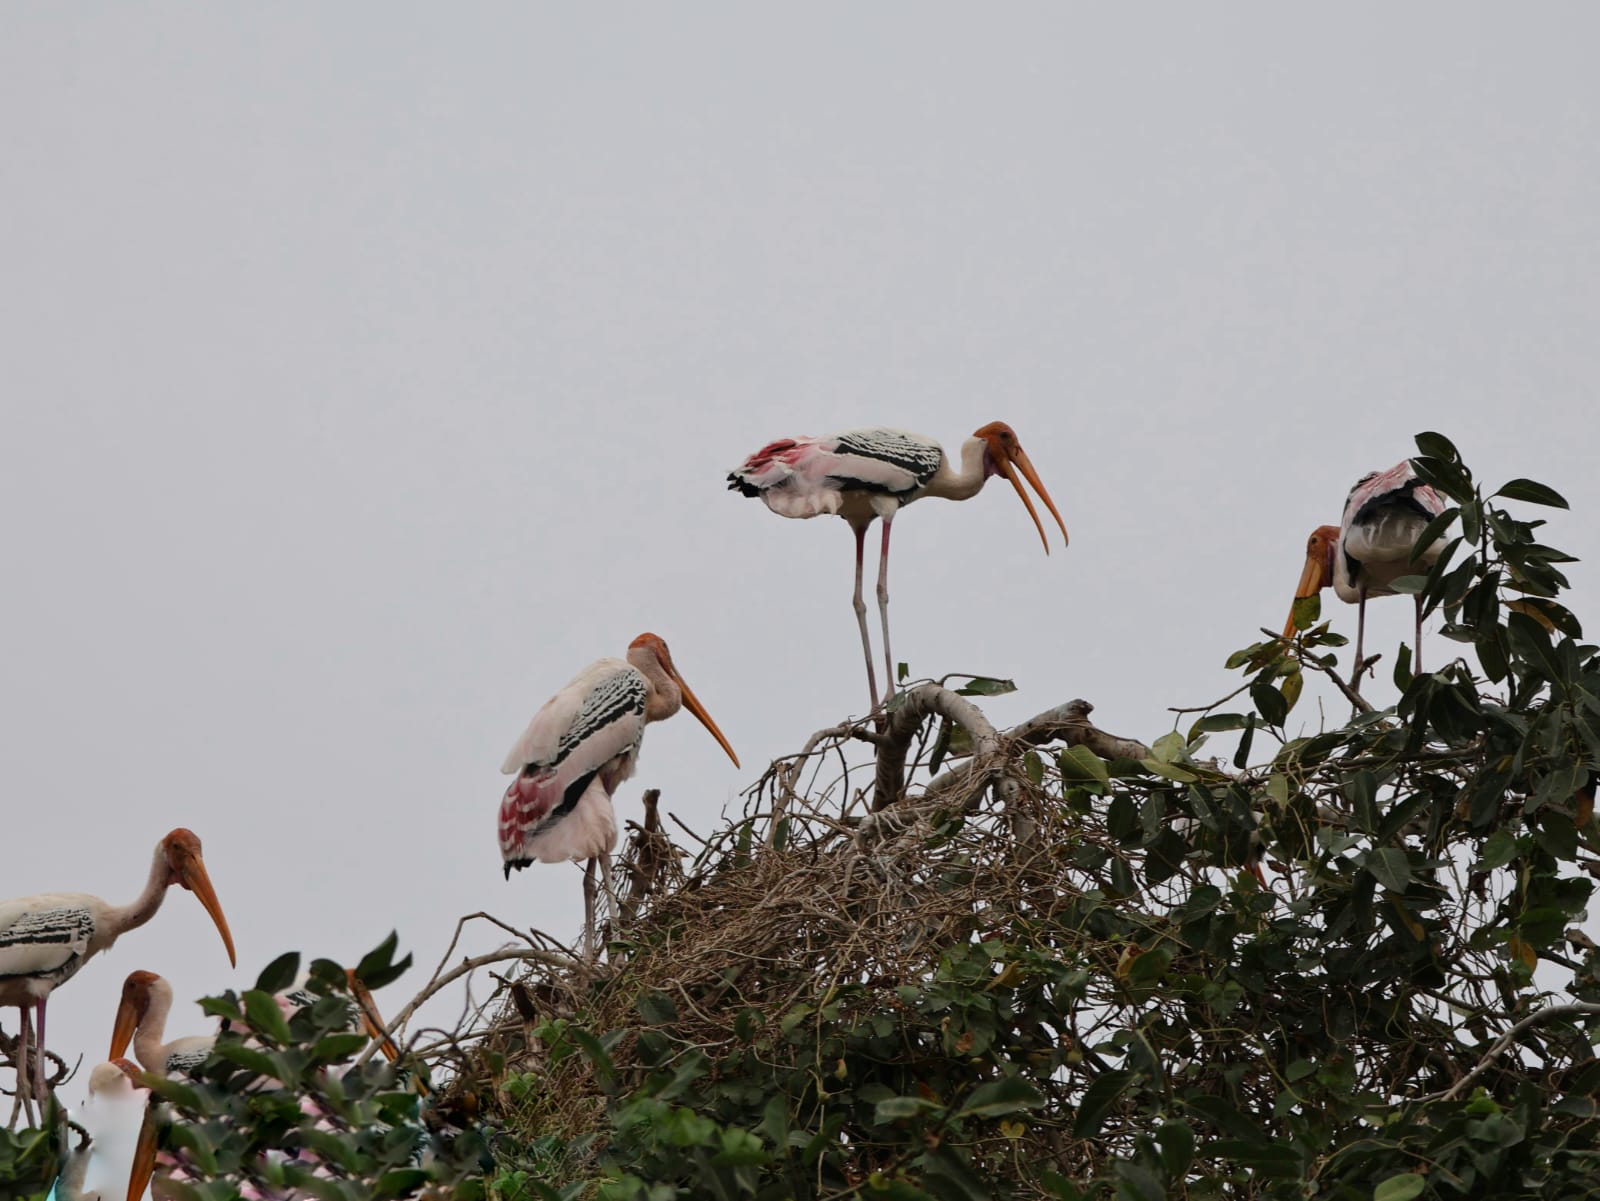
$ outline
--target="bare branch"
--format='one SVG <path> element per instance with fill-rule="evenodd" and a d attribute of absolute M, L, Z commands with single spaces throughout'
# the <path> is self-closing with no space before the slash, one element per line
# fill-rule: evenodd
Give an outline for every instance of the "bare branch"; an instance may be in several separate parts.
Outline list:
<path fill-rule="evenodd" d="M 903 792 L 906 757 L 914 737 L 927 717 L 935 714 L 961 725 L 972 739 L 974 762 L 991 758 L 998 750 L 998 735 L 993 726 L 974 704 L 953 692 L 933 684 L 924 684 L 902 694 L 903 701 L 890 715 L 878 754 L 874 787 L 873 810 L 880 810 L 898 800 Z"/>
<path fill-rule="evenodd" d="M 1584 1015 L 1600 1015 L 1600 1002 L 1575 1002 L 1547 1007 L 1530 1014 L 1517 1022 L 1496 1041 L 1475 1067 L 1447 1090 L 1418 1098 L 1418 1103 L 1440 1100 L 1453 1100 L 1458 1098 L 1471 1084 L 1485 1073 L 1499 1057 L 1515 1043 L 1522 1032 L 1538 1024 Z"/>

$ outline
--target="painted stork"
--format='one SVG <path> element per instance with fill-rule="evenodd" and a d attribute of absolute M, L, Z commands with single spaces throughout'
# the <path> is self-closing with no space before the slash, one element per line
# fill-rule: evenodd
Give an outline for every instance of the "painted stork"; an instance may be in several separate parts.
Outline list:
<path fill-rule="evenodd" d="M 761 499 L 775 514 L 796 519 L 833 513 L 845 519 L 854 532 L 856 545 L 853 605 L 861 637 L 873 710 L 878 707 L 879 697 L 862 593 L 864 544 L 867 528 L 874 519 L 882 518 L 882 541 L 877 589 L 887 676 L 886 700 L 894 695 L 894 660 L 889 640 L 887 565 L 892 522 L 900 507 L 927 496 L 962 501 L 976 495 L 992 475 L 1001 475 L 1013 485 L 1037 527 L 1047 555 L 1050 548 L 1045 529 L 1022 483 L 1025 477 L 1052 513 L 1067 543 L 1066 526 L 1010 425 L 993 421 L 979 429 L 961 445 L 960 468 L 953 467 L 937 441 L 915 433 L 879 427 L 850 430 L 836 435 L 779 439 L 761 448 L 727 476 L 730 490 Z"/>
<path fill-rule="evenodd" d="M 1317 528 L 1308 539 L 1305 565 L 1295 597 L 1301 600 L 1331 585 L 1340 599 L 1359 606 L 1353 689 L 1358 692 L 1363 662 L 1365 604 L 1368 597 L 1394 595 L 1393 582 L 1403 575 L 1426 575 L 1444 548 L 1440 539 L 1413 555 L 1416 542 L 1427 525 L 1447 507 L 1437 492 L 1417 477 L 1408 459 L 1387 470 L 1365 474 L 1349 492 L 1340 527 L 1325 525 Z M 1422 597 L 1415 598 L 1416 671 L 1420 671 Z M 1292 609 L 1283 636 L 1288 639 L 1295 633 Z"/>
<path fill-rule="evenodd" d="M 46 1092 L 43 1057 L 47 998 L 54 989 L 77 973 L 87 959 L 112 945 L 122 933 L 147 923 L 163 903 L 169 885 L 178 884 L 194 893 L 219 930 L 232 965 L 237 963 L 232 937 L 202 858 L 200 838 L 183 827 L 168 833 L 156 846 L 147 883 L 140 895 L 127 906 L 113 906 L 96 896 L 80 893 L 45 893 L 0 902 L 0 1006 L 16 1006 L 22 1012 L 18 1052 L 18 1086 L 20 1090 L 28 1061 L 29 1007 L 37 1009 L 34 1091 L 41 1100 Z"/>
<path fill-rule="evenodd" d="M 184 1036 L 163 1042 L 167 1018 L 171 1009 L 173 994 L 170 984 L 156 973 L 141 970 L 130 973 L 124 984 L 114 1023 L 109 1059 L 114 1060 L 125 1055 L 131 1041 L 137 1060 L 147 1071 L 164 1076 L 190 1073 L 204 1062 L 216 1040 L 216 1034 Z"/>
<path fill-rule="evenodd" d="M 687 707 L 719 743 L 737 767 L 740 762 L 725 737 L 677 671 L 665 641 L 650 632 L 633 639 L 625 659 L 605 658 L 592 663 L 543 705 L 507 755 L 501 771 L 516 777 L 506 790 L 499 809 L 498 836 L 506 876 L 534 862 L 585 861 L 585 948 L 592 951 L 594 935 L 594 868 L 598 860 L 607 897 L 611 896 L 609 855 L 618 838 L 611 795 L 634 771 L 646 723 L 662 720 Z"/>
<path fill-rule="evenodd" d="M 97 1064 L 89 1074 L 87 1102 L 72 1117 L 88 1137 L 86 1144 L 69 1152 L 51 1196 L 57 1201 L 115 1201 L 142 1197 L 149 1177 L 140 1178 L 134 1167 L 148 1091 L 138 1084 L 139 1068 L 124 1058 Z"/>

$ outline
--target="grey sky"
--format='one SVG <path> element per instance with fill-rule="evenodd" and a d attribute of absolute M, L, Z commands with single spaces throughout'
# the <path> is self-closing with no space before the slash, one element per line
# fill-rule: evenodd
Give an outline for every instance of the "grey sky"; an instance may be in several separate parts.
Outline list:
<path fill-rule="evenodd" d="M 1001 487 L 963 504 L 919 503 L 896 526 L 892 581 L 895 651 L 921 675 L 963 670 L 1014 676 L 1022 691 L 987 706 L 999 723 L 1084 695 L 1109 730 L 1148 738 L 1235 684 L 1222 659 L 1284 616 L 1310 528 L 1334 520 L 1355 477 L 1409 454 L 1416 430 L 1446 431 L 1491 482 L 1528 474 L 1566 493 L 1578 517 L 1554 516 L 1551 540 L 1579 555 L 1576 608 L 1593 621 L 1600 293 L 1600 9 L 1457 4 L 1301 6 L 770 6 L 17 5 L 0 14 L 0 511 L 8 569 L 1 598 L 0 781 L 9 818 L 0 897 L 65 889 L 129 900 L 159 836 L 180 823 L 198 831 L 242 953 L 237 974 L 190 896 L 91 964 L 51 1003 L 51 1047 L 102 1059 L 122 977 L 137 967 L 168 974 L 181 998 L 241 986 L 286 948 L 352 960 L 393 928 L 430 968 L 458 915 L 480 909 L 571 936 L 581 916 L 578 868 L 543 866 L 502 882 L 494 836 L 501 756 L 539 704 L 584 664 L 655 630 L 746 762 L 738 773 L 692 720 L 652 728 L 618 816 L 649 786 L 701 829 L 773 758 L 863 705 L 865 689 L 849 596 L 851 539 L 840 521 L 787 522 L 723 490 L 725 470 L 771 437 L 883 422 L 957 442 L 992 418 L 1013 423 L 1065 516 L 1074 542 L 1046 559 L 1019 503 Z M 1368 616 L 1385 675 L 1410 606 L 1380 601 Z M 388 992 L 391 1009 L 426 977 L 418 970 Z M 180 1004 L 174 1033 L 205 1025 Z"/>

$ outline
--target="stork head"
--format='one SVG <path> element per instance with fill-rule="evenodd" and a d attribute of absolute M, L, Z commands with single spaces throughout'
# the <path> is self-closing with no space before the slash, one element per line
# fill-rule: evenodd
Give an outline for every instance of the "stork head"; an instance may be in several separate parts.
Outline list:
<path fill-rule="evenodd" d="M 1069 541 L 1065 524 L 1012 428 L 1007 423 L 996 421 L 980 427 L 973 435 L 985 442 L 984 467 L 985 477 L 996 474 L 1003 476 L 1013 485 L 1035 524 L 1048 555 L 1050 547 L 1042 523 L 1022 482 L 1023 477 L 1032 486 L 1052 514 L 1062 532 L 1064 545 Z"/>
<path fill-rule="evenodd" d="M 170 987 L 164 979 L 155 973 L 141 970 L 130 973 L 124 984 L 115 1019 L 108 1061 L 115 1061 L 124 1055 L 138 1027 L 142 1022 L 151 1005 L 152 994 L 164 992 L 170 1001 Z"/>
<path fill-rule="evenodd" d="M 1296 600 L 1314 595 L 1333 582 L 1336 557 L 1341 531 L 1339 526 L 1325 525 L 1317 528 L 1308 538 L 1304 568 L 1295 595 Z M 1285 639 L 1293 637 L 1295 630 L 1292 608 L 1283 633 Z"/>
<path fill-rule="evenodd" d="M 630 643 L 628 657 L 630 661 L 636 661 L 636 657 L 643 656 L 651 658 L 679 689 L 683 704 L 705 727 L 723 748 L 736 767 L 740 766 L 736 753 L 708 713 L 676 669 L 667 645 L 659 636 L 647 632 L 639 635 Z"/>
<path fill-rule="evenodd" d="M 191 830 L 179 828 L 170 832 L 161 842 L 160 851 L 165 857 L 168 868 L 168 885 L 176 884 L 194 893 L 217 927 L 227 950 L 231 965 L 236 966 L 236 955 L 231 933 L 203 861 L 200 840 Z"/>

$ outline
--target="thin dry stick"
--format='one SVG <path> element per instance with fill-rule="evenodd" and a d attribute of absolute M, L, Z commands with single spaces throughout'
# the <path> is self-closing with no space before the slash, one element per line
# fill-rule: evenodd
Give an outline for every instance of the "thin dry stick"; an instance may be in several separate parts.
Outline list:
<path fill-rule="evenodd" d="M 487 964 L 512 960 L 526 960 L 569 971 L 577 971 L 582 965 L 577 958 L 536 948 L 524 949 L 507 948 L 464 960 L 454 968 L 442 975 L 438 974 L 389 1023 L 384 1032 L 391 1037 L 403 1028 L 412 1014 L 427 1000 L 457 979 Z M 357 1065 L 364 1063 L 378 1047 L 378 1042 L 372 1042 L 357 1059 Z"/>
<path fill-rule="evenodd" d="M 1546 1007 L 1527 1016 L 1516 1023 L 1497 1040 L 1474 1068 L 1447 1090 L 1418 1098 L 1418 1103 L 1439 1100 L 1453 1100 L 1459 1097 L 1469 1085 L 1485 1073 L 1501 1055 L 1514 1044 L 1521 1033 L 1531 1027 L 1549 1021 L 1584 1015 L 1600 1015 L 1600 1003 L 1588 1002 L 1576 1002 Z"/>

